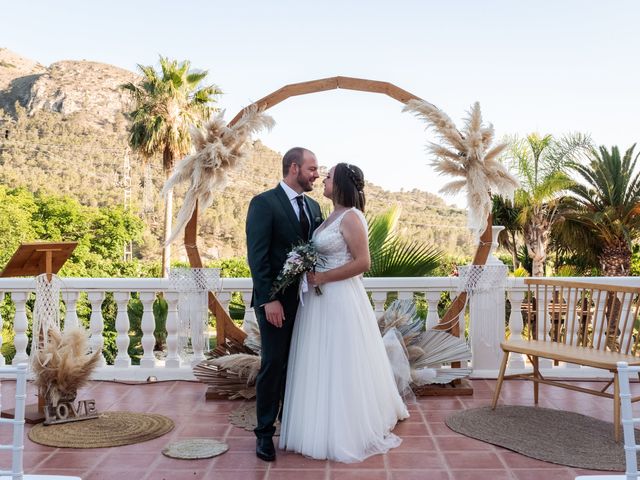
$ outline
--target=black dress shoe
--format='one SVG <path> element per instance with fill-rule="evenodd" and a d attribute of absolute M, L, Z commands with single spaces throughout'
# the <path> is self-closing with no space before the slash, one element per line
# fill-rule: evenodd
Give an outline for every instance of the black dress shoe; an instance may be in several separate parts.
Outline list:
<path fill-rule="evenodd" d="M 271 437 L 265 437 L 256 439 L 256 453 L 257 457 L 263 460 L 268 462 L 275 461 L 276 457 L 275 449 L 273 441 Z"/>

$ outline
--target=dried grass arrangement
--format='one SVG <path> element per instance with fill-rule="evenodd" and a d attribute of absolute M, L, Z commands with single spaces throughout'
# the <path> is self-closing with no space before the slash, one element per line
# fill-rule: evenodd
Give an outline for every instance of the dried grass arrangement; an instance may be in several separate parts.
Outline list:
<path fill-rule="evenodd" d="M 90 352 L 87 332 L 82 327 L 74 327 L 61 332 L 57 329 L 49 329 L 48 334 L 48 340 L 41 348 L 36 351 L 32 360 L 32 368 L 34 375 L 34 383 L 45 396 L 45 400 L 48 405 L 57 406 L 59 402 L 66 402 L 74 400 L 79 389 L 86 385 L 90 378 L 92 372 L 99 363 L 101 351 Z"/>
<path fill-rule="evenodd" d="M 410 100 L 402 110 L 412 112 L 434 129 L 442 144 L 429 143 L 426 150 L 434 156 L 432 164 L 435 170 L 441 174 L 460 178 L 445 185 L 440 191 L 446 194 L 455 194 L 466 188 L 469 212 L 468 225 L 473 231 L 479 234 L 485 230 L 491 207 L 491 194 L 498 194 L 511 200 L 519 182 L 500 161 L 500 155 L 506 149 L 506 144 L 491 145 L 494 139 L 494 130 L 491 124 L 484 126 L 479 103 L 475 103 L 472 107 L 463 129 L 459 131 L 449 116 L 430 103 L 420 100 Z"/>
<path fill-rule="evenodd" d="M 189 181 L 190 185 L 185 197 L 182 207 L 177 216 L 174 229 L 168 241 L 170 243 L 180 234 L 192 216 L 197 203 L 200 211 L 204 211 L 213 201 L 215 191 L 223 188 L 226 182 L 227 172 L 239 166 L 246 156 L 246 144 L 252 134 L 264 129 L 271 129 L 275 123 L 273 118 L 263 113 L 255 104 L 244 110 L 243 115 L 233 126 L 229 126 L 223 117 L 225 112 L 221 112 L 205 125 L 204 130 L 194 129 L 191 133 L 195 153 L 188 155 L 176 165 L 174 172 L 164 185 L 163 193 L 167 192 L 180 183 Z"/>

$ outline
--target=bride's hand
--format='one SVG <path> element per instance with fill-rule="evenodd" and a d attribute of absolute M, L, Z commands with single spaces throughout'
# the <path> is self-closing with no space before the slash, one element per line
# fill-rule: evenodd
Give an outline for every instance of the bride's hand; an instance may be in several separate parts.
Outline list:
<path fill-rule="evenodd" d="M 324 276 L 324 272 L 308 272 L 307 275 L 307 280 L 311 286 L 317 286 L 321 285 L 326 282 L 324 281 L 323 280 Z"/>

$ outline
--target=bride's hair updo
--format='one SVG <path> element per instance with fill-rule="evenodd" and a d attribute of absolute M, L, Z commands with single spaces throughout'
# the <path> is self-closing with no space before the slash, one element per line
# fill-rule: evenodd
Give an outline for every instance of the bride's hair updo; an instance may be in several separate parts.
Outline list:
<path fill-rule="evenodd" d="M 365 203 L 364 187 L 365 185 L 363 172 L 360 168 L 352 164 L 344 163 L 338 163 L 335 167 L 333 177 L 333 201 L 348 208 L 355 207 L 364 213 Z"/>

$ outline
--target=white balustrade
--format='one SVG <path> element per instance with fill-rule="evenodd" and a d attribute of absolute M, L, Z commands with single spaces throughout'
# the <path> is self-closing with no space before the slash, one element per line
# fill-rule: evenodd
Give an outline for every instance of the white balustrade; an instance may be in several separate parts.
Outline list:
<path fill-rule="evenodd" d="M 141 322 L 143 355 L 140 362 L 141 367 L 152 368 L 155 364 L 155 356 L 153 352 L 153 349 L 155 345 L 155 338 L 153 333 L 155 329 L 155 321 L 153 313 L 153 304 L 156 298 L 156 292 L 140 292 L 140 300 L 143 306 L 143 312 Z"/>
<path fill-rule="evenodd" d="M 166 324 L 167 336 L 167 356 L 165 362 L 165 366 L 168 368 L 176 368 L 180 367 L 180 359 L 178 351 L 179 317 L 178 319 L 178 300 L 179 296 L 178 292 L 165 292 L 164 297 L 168 304 L 168 308 Z"/>
<path fill-rule="evenodd" d="M 129 337 L 128 333 L 130 328 L 128 313 L 128 303 L 130 299 L 130 292 L 126 291 L 118 291 L 114 293 L 114 297 L 117 307 L 117 311 L 115 324 L 116 330 L 116 344 L 118 351 L 115 361 L 115 366 L 119 368 L 126 368 L 131 366 L 131 359 L 128 353 L 129 343 Z"/>
<path fill-rule="evenodd" d="M 442 291 L 436 290 L 430 290 L 425 293 L 428 308 L 426 320 L 426 328 L 433 328 L 439 323 L 440 319 L 438 311 L 438 306 L 441 296 Z"/>
<path fill-rule="evenodd" d="M 26 333 L 28 325 L 28 321 L 26 313 L 26 303 L 29 293 L 28 291 L 16 291 L 11 293 L 11 298 L 15 306 L 14 329 L 15 334 L 14 343 L 16 352 L 12 364 L 25 363 L 29 358 L 26 351 L 28 340 Z"/>
<path fill-rule="evenodd" d="M 68 290 L 61 293 L 62 298 L 65 304 L 66 310 L 64 321 L 64 328 L 70 328 L 77 327 L 79 323 L 77 315 L 77 303 L 79 296 L 79 291 Z"/>
<path fill-rule="evenodd" d="M 257 319 L 255 313 L 254 308 L 250 307 L 252 295 L 252 291 L 245 291 L 241 293 L 243 302 L 245 306 L 245 312 L 243 320 L 243 331 L 249 335 L 257 330 L 259 333 L 259 328 L 257 323 Z"/>
<path fill-rule="evenodd" d="M 384 305 L 387 299 L 388 292 L 382 291 L 375 291 L 377 292 L 372 292 L 371 297 L 373 304 L 375 313 L 377 318 L 384 313 Z"/>
<path fill-rule="evenodd" d="M 147 279 L 127 278 L 111 279 L 65 278 L 62 287 L 62 298 L 66 305 L 65 327 L 80 324 L 76 308 L 83 298 L 80 293 L 85 293 L 91 305 L 89 322 L 90 344 L 92 348 L 103 348 L 104 342 L 103 302 L 107 293 L 112 293 L 117 309 L 115 321 L 115 359 L 113 365 L 107 365 L 104 360 L 93 376 L 97 379 L 143 380 L 152 375 L 159 379 L 194 379 L 190 365 L 181 362 L 178 340 L 178 327 L 177 292 L 170 290 L 168 279 L 152 278 Z M 373 307 L 377 315 L 382 315 L 389 293 L 399 298 L 410 299 L 416 294 L 424 294 L 428 307 L 426 323 L 431 328 L 440 322 L 437 306 L 443 293 L 450 293 L 453 299 L 458 288 L 458 279 L 454 277 L 416 277 L 412 278 L 366 278 L 362 281 L 371 296 Z M 28 324 L 27 299 L 36 286 L 31 278 L 0 278 L 0 302 L 5 295 L 5 303 L 12 303 L 15 310 L 13 318 L 0 318 L 0 326 L 13 323 L 15 355 L 12 364 L 27 361 Z M 522 278 L 507 278 L 505 293 L 511 304 L 509 327 L 512 335 L 523 336 L 522 306 L 527 289 Z M 217 295 L 220 302 L 227 311 L 234 292 L 239 292 L 246 306 L 245 321 L 255 321 L 255 314 L 249 306 L 252 287 L 251 279 L 245 278 L 227 279 L 221 279 L 221 285 Z M 127 310 L 132 293 L 138 293 L 142 305 L 141 336 L 142 356 L 138 366 L 128 354 L 131 326 Z M 167 323 L 166 358 L 156 358 L 153 349 L 155 345 L 153 303 L 160 292 L 168 303 Z M 577 378 L 605 378 L 608 374 L 598 370 L 561 364 L 556 366 L 540 363 L 544 375 Z M 640 286 L 640 277 L 592 277 L 570 279 L 576 281 L 636 286 Z M 497 305 L 495 311 L 488 312 L 478 321 L 489 322 L 485 326 L 504 330 L 505 311 Z M 522 356 L 512 355 L 507 368 L 513 371 L 531 368 Z M 480 374 L 488 378 L 496 375 L 498 371 L 484 370 Z M 538 299 L 537 312 L 544 312 L 544 299 Z M 598 310 L 603 312 L 605 299 L 600 299 Z M 499 349 L 494 355 L 499 359 L 502 353 Z M 625 301 L 623 308 L 625 315 L 628 308 Z M 568 298 L 568 303 L 576 300 Z M 5 336 L 4 341 L 11 341 Z"/>
<path fill-rule="evenodd" d="M 523 290 L 512 289 L 508 291 L 508 295 L 511 307 L 509 319 L 509 325 L 511 338 L 518 339 L 522 337 L 523 328 L 522 305 L 525 293 L 525 291 Z M 517 353 L 511 353 L 508 364 L 508 368 L 513 369 L 523 369 L 525 365 L 524 355 Z"/>
<path fill-rule="evenodd" d="M 90 329 L 90 337 L 89 342 L 93 351 L 102 351 L 104 343 L 103 333 L 104 321 L 102 311 L 102 306 L 105 296 L 105 292 L 101 291 L 92 291 L 87 294 L 89 301 L 91 304 Z M 102 367 L 107 365 L 103 355 L 98 365 Z"/>

